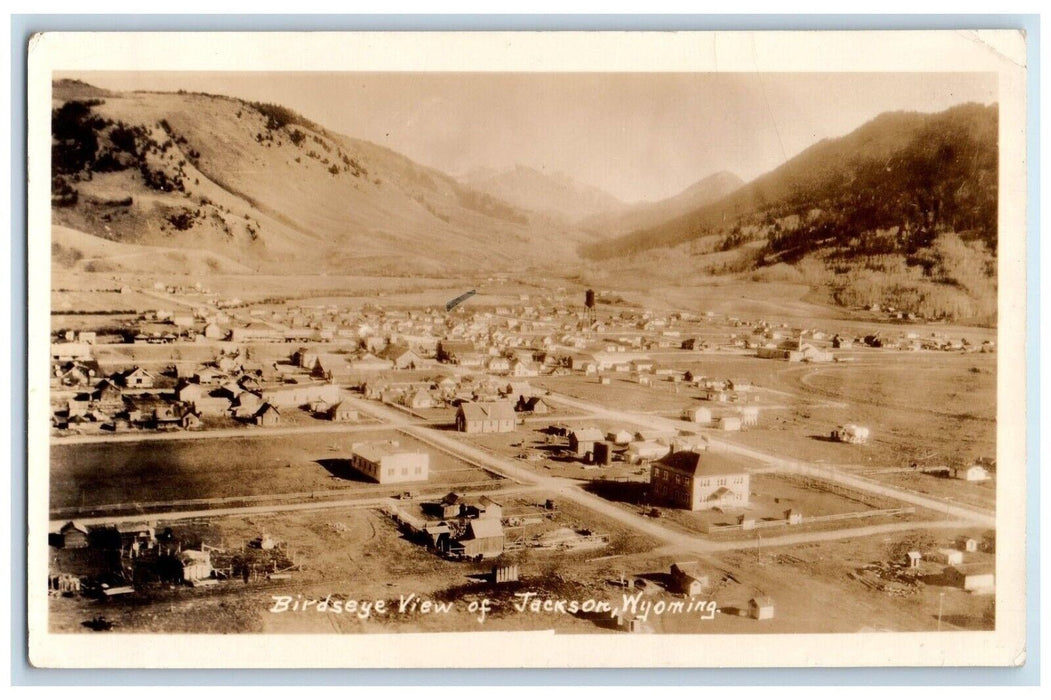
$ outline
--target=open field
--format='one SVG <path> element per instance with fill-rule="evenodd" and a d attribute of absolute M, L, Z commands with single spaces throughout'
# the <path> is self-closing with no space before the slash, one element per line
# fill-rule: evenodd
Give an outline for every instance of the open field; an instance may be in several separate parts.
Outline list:
<path fill-rule="evenodd" d="M 305 305 L 338 305 L 353 308 L 368 303 L 395 306 L 443 306 L 449 300 L 470 289 L 478 291 L 471 303 L 481 305 L 521 303 L 521 297 L 552 293 L 556 286 L 567 286 L 574 292 L 583 288 L 578 284 L 537 275 L 517 275 L 523 279 L 498 279 L 488 276 L 469 278 L 461 276 L 435 277 L 408 275 L 401 277 L 359 275 L 322 275 L 150 274 L 67 271 L 55 269 L 52 286 L 57 289 L 86 290 L 118 288 L 122 286 L 151 290 L 157 281 L 174 286 L 191 287 L 196 283 L 226 299 L 238 299 L 243 302 L 258 303 L 279 298 L 298 301 Z M 163 308 L 163 303 L 153 296 L 135 296 L 142 306 L 116 306 L 141 310 Z M 99 303 L 107 302 L 107 297 L 99 297 Z"/>
<path fill-rule="evenodd" d="M 684 385 L 680 386 L 678 395 L 672 382 L 654 381 L 654 386 L 643 386 L 630 380 L 627 373 L 611 373 L 609 385 L 601 385 L 595 376 L 570 375 L 553 377 L 543 377 L 532 380 L 535 385 L 553 391 L 621 410 L 630 410 L 643 413 L 678 413 L 682 409 L 700 402 L 701 391 Z"/>
<path fill-rule="evenodd" d="M 497 477 L 395 431 L 384 432 L 370 432 L 359 437 L 334 434 L 304 434 L 292 436 L 231 438 L 219 440 L 181 440 L 164 443 L 142 442 L 69 445 L 53 445 L 51 463 L 51 509 L 84 508 L 114 504 L 156 503 L 175 500 L 308 493 L 337 490 L 358 493 L 367 498 L 399 493 L 406 485 L 381 486 L 357 477 L 347 466 L 353 441 L 394 439 L 407 448 L 419 448 L 431 455 L 430 478 L 425 488 L 439 490 L 491 482 Z"/>
<path fill-rule="evenodd" d="M 843 527 L 858 527 L 893 522 L 903 522 L 934 517 L 920 509 L 905 514 L 884 514 L 879 511 L 899 509 L 908 506 L 893 499 L 845 488 L 828 482 L 788 474 L 768 473 L 752 473 L 750 477 L 750 503 L 744 507 L 728 507 L 694 511 L 658 504 L 661 521 L 683 532 L 720 539 L 756 539 L 757 532 L 738 528 L 739 518 L 754 520 L 761 527 L 758 537 L 769 537 L 795 533 L 833 530 Z M 587 484 L 586 489 L 642 516 L 649 514 L 654 505 L 648 497 L 649 485 L 647 476 L 639 476 L 632 480 L 612 480 L 603 474 Z M 802 515 L 803 523 L 790 526 L 784 522 L 788 509 Z M 834 516 L 843 520 L 807 522 L 811 518 L 819 518 Z M 728 528 L 727 530 L 710 532 L 710 528 Z"/>

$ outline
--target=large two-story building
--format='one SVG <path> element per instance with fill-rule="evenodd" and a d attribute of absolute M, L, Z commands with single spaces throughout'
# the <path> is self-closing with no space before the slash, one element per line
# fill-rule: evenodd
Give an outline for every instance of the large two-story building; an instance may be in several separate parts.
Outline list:
<path fill-rule="evenodd" d="M 671 453 L 652 464 L 650 486 L 654 501 L 692 510 L 702 510 L 717 507 L 743 507 L 749 505 L 750 481 L 749 474 L 740 461 L 726 454 L 703 451 L 679 451 Z"/>

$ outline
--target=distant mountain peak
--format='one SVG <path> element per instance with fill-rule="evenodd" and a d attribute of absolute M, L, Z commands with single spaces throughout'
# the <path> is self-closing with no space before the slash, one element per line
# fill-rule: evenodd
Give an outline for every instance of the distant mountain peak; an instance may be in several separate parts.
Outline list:
<path fill-rule="evenodd" d="M 516 163 L 503 169 L 489 168 L 476 168 L 462 178 L 465 184 L 523 209 L 537 212 L 567 222 L 575 222 L 596 214 L 618 210 L 626 206 L 620 199 L 596 186 L 579 182 L 570 175 L 560 171 L 549 171 L 542 166 L 538 167 L 521 163 Z"/>

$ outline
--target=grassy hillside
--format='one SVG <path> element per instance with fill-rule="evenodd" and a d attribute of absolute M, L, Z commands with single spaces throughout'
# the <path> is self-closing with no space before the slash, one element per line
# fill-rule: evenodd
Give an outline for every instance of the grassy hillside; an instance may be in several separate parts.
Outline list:
<path fill-rule="evenodd" d="M 255 271 L 374 273 L 440 272 L 549 262 L 553 251 L 559 260 L 574 261 L 576 247 L 588 238 L 469 187 L 438 171 L 421 166 L 386 148 L 330 132 L 282 107 L 210 95 L 175 93 L 108 93 L 72 80 L 53 85 L 53 220 L 54 224 L 119 243 L 212 252 Z"/>
<path fill-rule="evenodd" d="M 933 317 L 962 318 L 993 323 L 996 309 L 998 107 L 967 104 L 937 114 L 887 113 L 844 137 L 822 141 L 776 169 L 718 201 L 651 228 L 638 230 L 617 239 L 584 247 L 587 257 L 617 266 L 630 259 L 633 266 L 668 265 L 670 259 L 690 258 L 689 269 L 714 274 L 747 274 L 757 278 L 810 283 L 828 295 L 830 301 L 845 305 L 883 304 Z"/>

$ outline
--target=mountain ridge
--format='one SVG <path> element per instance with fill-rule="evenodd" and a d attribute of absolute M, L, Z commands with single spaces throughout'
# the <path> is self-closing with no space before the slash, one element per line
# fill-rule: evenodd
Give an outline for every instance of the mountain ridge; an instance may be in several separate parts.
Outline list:
<path fill-rule="evenodd" d="M 487 167 L 473 169 L 458 179 L 466 185 L 521 208 L 542 213 L 554 219 L 570 223 L 574 223 L 598 213 L 623 209 L 629 206 L 615 196 L 596 186 L 580 182 L 565 173 L 560 172 L 548 173 L 528 165 L 516 164 L 502 169 Z"/>
<path fill-rule="evenodd" d="M 53 219 L 56 224 L 115 242 L 203 250 L 243 262 L 249 269 L 321 271 L 446 271 L 488 269 L 516 264 L 546 263 L 552 250 L 567 262 L 576 259 L 575 247 L 591 237 L 466 186 L 450 176 L 377 144 L 332 132 L 283 107 L 222 96 L 187 93 L 101 91 L 79 81 L 59 81 L 53 85 Z"/>
<path fill-rule="evenodd" d="M 654 226 L 720 199 L 745 185 L 744 181 L 733 173 L 724 170 L 709 175 L 695 182 L 678 193 L 669 197 L 651 202 L 640 202 L 630 205 L 619 211 L 609 212 L 591 216 L 582 221 L 581 225 L 589 230 L 602 231 L 625 232 Z"/>

